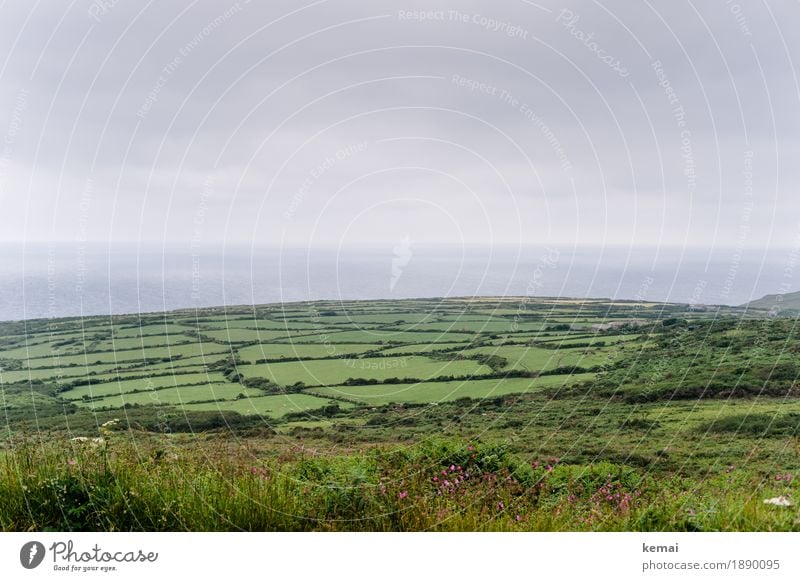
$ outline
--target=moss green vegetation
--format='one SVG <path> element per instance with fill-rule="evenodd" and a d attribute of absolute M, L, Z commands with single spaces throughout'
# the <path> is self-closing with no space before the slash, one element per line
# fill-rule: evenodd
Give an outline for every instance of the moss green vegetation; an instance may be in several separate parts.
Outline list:
<path fill-rule="evenodd" d="M 353 404 L 345 402 L 337 402 L 333 403 L 326 399 L 303 393 L 294 394 L 274 395 L 268 396 L 251 394 L 249 397 L 239 398 L 232 402 L 223 404 L 219 401 L 214 402 L 192 403 L 185 406 L 185 411 L 211 411 L 223 409 L 246 415 L 267 416 L 276 418 L 293 413 L 300 414 L 314 410 L 323 415 L 333 415 L 344 409 L 352 408 Z"/>
<path fill-rule="evenodd" d="M 796 482 L 777 481 L 765 483 L 741 473 L 730 472 L 709 478 L 706 489 L 698 491 L 694 480 L 675 476 L 667 482 L 619 463 L 565 464 L 552 457 L 526 463 L 504 446 L 469 442 L 455 444 L 435 440 L 405 448 L 370 448 L 366 453 L 346 452 L 331 456 L 302 446 L 290 445 L 278 459 L 264 454 L 262 441 L 231 443 L 199 438 L 191 444 L 163 436 L 154 442 L 141 437 L 135 446 L 120 436 L 105 434 L 101 442 L 48 443 L 20 441 L 7 450 L 0 466 L 0 528 L 5 530 L 138 531 L 296 531 L 317 530 L 340 531 L 547 531 L 552 530 L 607 531 L 649 530 L 706 531 L 737 529 L 795 530 L 797 518 L 789 511 L 762 504 L 760 495 L 789 495 L 797 490 Z"/>
<path fill-rule="evenodd" d="M 115 381 L 104 383 L 91 383 L 70 388 L 60 392 L 59 397 L 69 400 L 83 399 L 87 400 L 122 394 L 152 391 L 160 388 L 181 386 L 185 387 L 217 383 L 225 381 L 225 377 L 220 373 L 204 373 L 177 374 L 172 373 L 159 376 Z"/>
<path fill-rule="evenodd" d="M 764 499 L 784 495 L 800 505 L 797 480 L 800 463 L 800 341 L 796 319 L 759 308 L 691 308 L 683 304 L 507 298 L 298 303 L 135 315 L 0 323 L 0 424 L 5 434 L 0 451 L 0 529 L 18 530 L 799 530 L 798 508 L 766 505 Z"/>
<path fill-rule="evenodd" d="M 393 378 L 418 378 L 423 381 L 444 376 L 470 377 L 490 373 L 490 368 L 470 359 L 445 361 L 419 356 L 406 356 L 404 357 L 380 357 L 340 358 L 311 361 L 283 362 L 260 365 L 242 365 L 238 367 L 239 371 L 245 378 L 254 377 L 264 377 L 280 385 L 293 385 L 298 382 L 312 386 L 363 382 L 371 380 L 378 381 Z"/>
<path fill-rule="evenodd" d="M 584 347 L 571 349 L 550 349 L 528 346 L 500 346 L 484 347 L 462 351 L 461 356 L 468 357 L 478 355 L 501 358 L 507 362 L 500 369 L 509 369 L 535 371 L 545 371 L 568 366 L 590 368 L 606 364 L 618 355 L 618 350 L 613 348 Z"/>
<path fill-rule="evenodd" d="M 261 343 L 247 347 L 238 348 L 238 352 L 241 359 L 246 362 L 255 363 L 263 360 L 267 361 L 290 360 L 300 360 L 322 358 L 344 354 L 363 353 L 374 349 L 373 345 L 365 344 L 348 345 L 344 344 L 331 345 L 317 344 L 298 344 L 290 343 Z"/>
<path fill-rule="evenodd" d="M 204 383 L 196 385 L 183 385 L 179 388 L 154 389 L 123 393 L 118 395 L 110 394 L 100 397 L 77 400 L 76 405 L 87 406 L 93 409 L 113 409 L 136 405 L 175 405 L 179 406 L 190 403 L 226 402 L 251 396 L 259 396 L 264 395 L 258 390 L 250 390 L 242 386 L 229 383 Z"/>
<path fill-rule="evenodd" d="M 361 402 L 371 405 L 381 405 L 394 403 L 431 404 L 468 398 L 477 400 L 497 397 L 510 394 L 522 394 L 540 391 L 546 387 L 560 387 L 578 382 L 587 381 L 594 377 L 590 372 L 580 374 L 554 375 L 531 378 L 523 378 L 430 382 L 345 386 L 325 387 L 308 390 L 313 393 L 348 401 Z"/>

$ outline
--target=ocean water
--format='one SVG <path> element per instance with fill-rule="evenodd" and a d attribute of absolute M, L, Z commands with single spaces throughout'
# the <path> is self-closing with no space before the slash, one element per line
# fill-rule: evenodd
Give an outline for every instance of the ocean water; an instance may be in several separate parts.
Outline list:
<path fill-rule="evenodd" d="M 800 271 L 794 272 L 798 254 L 789 249 L 759 249 L 645 248 L 459 247 L 419 247 L 403 242 L 393 246 L 362 248 L 277 248 L 169 246 L 164 248 L 115 245 L 41 244 L 0 246 L 0 320 L 162 311 L 177 308 L 333 299 L 374 299 L 473 296 L 477 295 L 591 297 L 737 305 L 767 294 L 800 290 Z"/>

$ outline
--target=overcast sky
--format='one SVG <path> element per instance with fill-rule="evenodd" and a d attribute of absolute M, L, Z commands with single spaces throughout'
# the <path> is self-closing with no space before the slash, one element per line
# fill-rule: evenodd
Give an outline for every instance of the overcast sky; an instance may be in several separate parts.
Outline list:
<path fill-rule="evenodd" d="M 156 243 L 307 245 L 395 244 L 407 237 L 416 243 L 794 246 L 800 239 L 800 89 L 796 67 L 800 52 L 800 4 L 794 1 L 574 1 L 533 3 L 524 0 L 427 2 L 338 1 L 190 2 L 113 0 L 50 2 L 8 1 L 0 4 L 0 241 L 138 241 Z"/>

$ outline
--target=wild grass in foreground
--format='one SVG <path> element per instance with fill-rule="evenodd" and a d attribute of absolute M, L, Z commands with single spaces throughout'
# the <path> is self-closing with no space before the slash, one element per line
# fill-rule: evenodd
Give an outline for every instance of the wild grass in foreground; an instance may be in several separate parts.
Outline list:
<path fill-rule="evenodd" d="M 132 438 L 133 433 L 114 432 L 106 425 L 102 438 L 65 441 L 35 439 L 10 441 L 0 457 L 0 528 L 5 531 L 309 531 L 635 531 L 800 530 L 797 508 L 764 504 L 765 497 L 790 496 L 797 484 L 790 475 L 766 482 L 750 472 L 732 470 L 705 480 L 661 475 L 657 478 L 629 467 L 605 462 L 592 465 L 567 465 L 552 457 L 533 462 L 522 461 L 500 444 L 440 440 L 407 447 L 374 447 L 326 456 L 297 444 L 278 456 L 254 453 L 245 442 L 186 441 L 165 447 L 164 438 Z"/>

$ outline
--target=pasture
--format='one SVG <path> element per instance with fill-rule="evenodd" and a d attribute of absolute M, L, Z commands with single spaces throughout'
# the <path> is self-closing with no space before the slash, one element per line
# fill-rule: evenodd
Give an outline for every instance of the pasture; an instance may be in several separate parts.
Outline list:
<path fill-rule="evenodd" d="M 225 464 L 254 498 L 296 511 L 278 521 L 242 504 L 236 527 L 245 529 L 312 530 L 797 530 L 800 520 L 762 506 L 765 496 L 794 493 L 794 474 L 800 467 L 800 363 L 800 341 L 792 319 L 728 307 L 693 309 L 687 305 L 521 297 L 483 298 L 347 302 L 342 301 L 187 310 L 164 313 L 0 323 L 0 417 L 10 461 L 0 476 L 0 528 L 11 530 L 97 526 L 110 530 L 128 526 L 121 508 L 126 499 L 117 498 L 105 521 L 64 521 L 64 514 L 28 514 L 16 502 L 19 481 L 47 502 L 66 503 L 13 469 L 22 441 L 35 440 L 44 470 L 69 484 L 74 457 L 85 463 L 84 479 L 104 478 L 91 467 L 104 459 L 68 444 L 77 436 L 104 437 L 114 447 L 116 468 L 143 478 L 129 484 L 144 498 L 153 492 L 143 485 L 151 476 L 167 494 L 195 496 L 177 488 L 168 466 L 159 464 L 169 448 L 181 460 L 181 469 L 211 483 L 214 466 Z M 440 489 L 417 477 L 434 465 L 458 462 L 491 479 L 465 485 L 465 496 L 439 502 Z M 182 516 L 186 530 L 219 530 L 225 527 L 195 497 L 196 507 Z M 414 496 L 402 521 L 382 517 L 398 507 L 379 491 L 389 482 L 407 482 L 393 494 Z M 141 506 L 137 529 L 163 530 L 154 495 L 152 506 Z M 598 504 L 597 493 L 609 485 L 599 474 L 609 474 L 626 501 Z M 470 499 L 496 497 L 503 506 L 514 506 L 512 517 Z M 255 490 L 248 474 L 262 475 L 275 474 L 268 487 Z M 297 502 L 284 494 L 295 486 L 318 491 Z M 357 485 L 356 510 L 337 492 Z M 152 457 L 137 460 L 123 442 L 148 450 Z M 487 451 L 483 461 L 464 454 L 464 444 Z M 304 511 L 324 515 L 317 520 L 292 520 Z M 490 485 L 493 477 L 517 484 Z M 661 490 L 669 490 L 668 502 L 658 498 Z"/>

